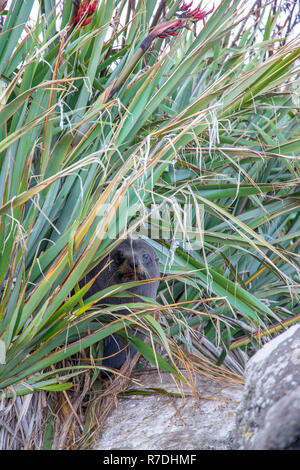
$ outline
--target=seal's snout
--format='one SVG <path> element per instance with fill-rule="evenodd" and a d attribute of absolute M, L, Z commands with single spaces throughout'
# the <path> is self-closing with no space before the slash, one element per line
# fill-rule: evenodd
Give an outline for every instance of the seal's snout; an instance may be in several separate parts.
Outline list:
<path fill-rule="evenodd" d="M 145 278 L 145 274 L 143 265 L 141 261 L 138 256 L 130 256 L 126 261 L 125 263 L 126 267 L 124 265 L 125 271 L 126 272 L 127 270 L 127 273 L 128 277 L 132 277 L 132 279 L 139 280 L 141 280 Z"/>
<path fill-rule="evenodd" d="M 123 282 L 134 280 L 139 280 L 146 279 L 147 275 L 146 275 L 144 267 L 139 256 L 134 255 L 130 255 L 125 257 L 125 259 L 121 265 L 118 270 L 118 275 Z"/>

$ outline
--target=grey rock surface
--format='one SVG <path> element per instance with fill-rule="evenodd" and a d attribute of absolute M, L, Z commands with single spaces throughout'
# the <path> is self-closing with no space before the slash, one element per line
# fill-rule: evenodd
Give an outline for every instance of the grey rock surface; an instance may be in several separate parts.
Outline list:
<path fill-rule="evenodd" d="M 229 386 L 204 377 L 196 377 L 196 388 L 200 400 L 195 399 L 188 387 L 184 387 L 185 398 L 155 394 L 149 396 L 135 395 L 119 399 L 117 408 L 110 413 L 102 430 L 101 437 L 95 445 L 95 449 L 106 450 L 116 449 L 123 450 L 167 450 L 232 449 L 232 439 L 235 422 L 235 413 L 243 390 L 241 386 Z M 153 370 L 149 372 L 144 372 L 134 376 L 142 383 L 138 388 L 134 383 L 132 388 L 145 390 L 158 389 L 176 393 L 181 393 L 169 374 Z"/>
<path fill-rule="evenodd" d="M 268 343 L 251 358 L 247 365 L 245 375 L 245 391 L 236 415 L 236 427 L 234 448 L 243 449 L 284 449 L 300 447 L 300 325 L 295 325 L 279 335 Z"/>

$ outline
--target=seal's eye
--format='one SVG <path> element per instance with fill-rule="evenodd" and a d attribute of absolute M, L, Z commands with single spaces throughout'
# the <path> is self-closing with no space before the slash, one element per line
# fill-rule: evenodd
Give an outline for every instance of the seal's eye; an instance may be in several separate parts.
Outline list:
<path fill-rule="evenodd" d="M 121 250 L 120 250 L 116 251 L 116 252 L 113 257 L 115 262 L 120 265 L 124 262 L 125 258 Z"/>
<path fill-rule="evenodd" d="M 146 253 L 144 253 L 143 256 L 143 262 L 146 263 L 150 263 L 151 259 L 150 255 Z"/>

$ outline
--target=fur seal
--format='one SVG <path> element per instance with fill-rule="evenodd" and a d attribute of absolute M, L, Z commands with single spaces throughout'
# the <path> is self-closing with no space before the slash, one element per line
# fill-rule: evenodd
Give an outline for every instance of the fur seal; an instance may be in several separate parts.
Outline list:
<path fill-rule="evenodd" d="M 160 275 L 158 259 L 154 250 L 148 243 L 141 239 L 126 238 L 113 249 L 111 253 L 86 275 L 84 284 L 94 277 L 100 270 L 104 270 L 99 275 L 92 286 L 84 297 L 85 298 L 94 294 L 112 285 L 138 280 L 157 279 Z M 126 360 L 129 348 L 131 358 L 137 351 L 131 344 L 126 348 L 121 338 L 117 333 L 104 339 L 103 344 L 103 366 L 119 370 Z M 128 289 L 127 292 L 155 299 L 159 283 L 159 281 L 139 285 Z M 133 296 L 131 298 L 111 297 L 106 297 L 99 305 L 119 305 L 123 303 L 141 301 Z M 129 313 L 127 309 L 117 311 L 116 313 L 125 315 Z M 142 339 L 144 335 L 138 334 L 136 335 Z M 107 263 L 107 268 L 103 269 Z"/>

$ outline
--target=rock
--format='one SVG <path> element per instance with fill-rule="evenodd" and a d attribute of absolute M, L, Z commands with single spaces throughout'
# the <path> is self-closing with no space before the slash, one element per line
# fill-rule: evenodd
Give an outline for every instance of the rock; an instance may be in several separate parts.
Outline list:
<path fill-rule="evenodd" d="M 188 387 L 184 387 L 185 398 L 154 393 L 157 389 L 180 394 L 176 384 L 169 374 L 154 370 L 149 372 L 143 372 L 135 377 L 141 381 L 141 386 L 132 385 L 134 389 L 153 391 L 153 395 L 134 395 L 119 399 L 117 408 L 112 411 L 106 421 L 101 434 L 101 438 L 96 444 L 94 448 L 101 450 L 169 450 L 228 449 L 232 448 L 232 434 L 235 422 L 235 414 L 242 391 L 241 386 L 229 386 L 201 376 L 196 378 L 196 388 L 199 395 L 199 400 L 195 399 Z"/>
<path fill-rule="evenodd" d="M 300 450 L 300 387 L 297 387 L 295 390 L 284 396 L 269 409 L 266 415 L 264 425 L 258 432 L 253 442 L 253 449 L 257 450 L 272 449 L 289 449 Z"/>
<path fill-rule="evenodd" d="M 245 375 L 245 390 L 240 406 L 237 411 L 236 422 L 235 440 L 234 447 L 240 449 L 279 449 L 300 448 L 300 325 L 295 325 L 269 342 L 250 359 L 247 365 Z"/>

